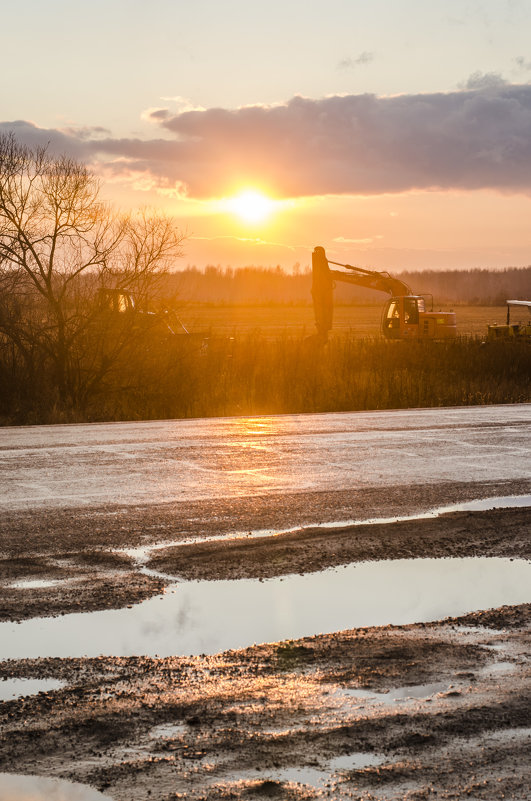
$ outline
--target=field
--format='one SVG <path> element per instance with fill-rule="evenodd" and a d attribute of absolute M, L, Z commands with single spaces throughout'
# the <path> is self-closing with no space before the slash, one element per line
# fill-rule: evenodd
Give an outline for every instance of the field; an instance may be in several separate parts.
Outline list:
<path fill-rule="evenodd" d="M 254 332 L 268 338 L 285 336 L 296 337 L 308 336 L 315 332 L 313 308 L 309 305 L 246 305 L 190 304 L 183 303 L 178 309 L 181 320 L 191 332 L 210 331 L 213 335 L 234 336 Z M 383 305 L 369 306 L 336 305 L 334 309 L 334 335 L 349 333 L 355 337 L 374 337 L 378 335 Z M 454 309 L 457 315 L 458 334 L 464 336 L 485 337 L 488 324 L 505 322 L 506 307 L 478 306 L 458 306 Z"/>

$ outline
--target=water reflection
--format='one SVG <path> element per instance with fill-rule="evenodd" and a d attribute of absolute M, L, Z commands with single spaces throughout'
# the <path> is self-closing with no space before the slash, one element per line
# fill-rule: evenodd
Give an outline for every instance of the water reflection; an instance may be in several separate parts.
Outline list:
<path fill-rule="evenodd" d="M 382 693 L 372 690 L 367 690 L 360 688 L 347 688 L 341 687 L 334 691 L 331 698 L 338 701 L 340 705 L 347 705 L 359 702 L 365 702 L 369 704 L 382 704 L 395 707 L 397 703 L 407 703 L 414 699 L 426 699 L 445 692 L 449 690 L 452 686 L 444 682 L 438 682 L 419 685 L 414 685 L 395 688 L 386 693 Z"/>
<path fill-rule="evenodd" d="M 6 679 L 0 682 L 0 701 L 5 701 L 36 694 L 40 692 L 46 692 L 64 687 L 66 682 L 54 679 L 40 679 L 14 678 L 12 679 Z"/>
<path fill-rule="evenodd" d="M 20 579 L 7 584 L 10 588 L 19 589 L 39 589 L 55 587 L 72 579 Z"/>
<path fill-rule="evenodd" d="M 259 775 L 261 781 L 268 782 L 291 782 L 310 786 L 319 789 L 329 786 L 331 782 L 338 779 L 341 773 L 383 765 L 386 760 L 384 756 L 371 753 L 358 752 L 352 754 L 337 756 L 322 767 L 305 766 L 301 767 L 294 767 L 272 770 L 264 770 L 259 773 L 250 771 L 243 772 L 234 777 L 235 781 L 254 779 Z"/>
<path fill-rule="evenodd" d="M 52 801 L 102 801 L 111 801 L 110 797 L 88 786 L 59 779 L 36 776 L 22 776 L 0 772 L 0 801 Z"/>
<path fill-rule="evenodd" d="M 168 723 L 159 725 L 152 728 L 149 733 L 150 738 L 155 739 L 167 739 L 176 737 L 185 734 L 188 728 L 183 724 L 178 724 Z"/>
<path fill-rule="evenodd" d="M 531 583 L 531 563 L 501 558 L 419 559 L 360 563 L 305 575 L 292 575 L 268 580 L 208 581 L 185 582 L 173 585 L 166 593 L 127 609 L 68 615 L 61 617 L 0 624 L 0 658 L 8 658 L 155 655 L 161 656 L 217 653 L 224 650 L 246 647 L 256 642 L 273 642 L 352 628 L 393 624 L 400 625 L 454 616 L 481 609 L 528 602 Z"/>

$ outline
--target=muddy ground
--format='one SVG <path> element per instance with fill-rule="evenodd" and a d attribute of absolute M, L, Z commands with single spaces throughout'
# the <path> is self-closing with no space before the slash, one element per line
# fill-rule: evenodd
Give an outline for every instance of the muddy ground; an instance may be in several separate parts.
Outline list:
<path fill-rule="evenodd" d="M 530 604 L 474 613 L 460 618 L 417 625 L 359 629 L 281 643 L 271 643 L 209 657 L 6 660 L 0 663 L 0 678 L 52 678 L 64 681 L 62 688 L 0 703 L 0 771 L 55 776 L 91 784 L 115 800 L 352 798 L 373 801 L 389 799 L 531 799 L 530 743 L 529 638 Z M 356 492 L 311 493 L 220 502 L 89 509 L 9 513 L 0 522 L 0 614 L 3 621 L 130 605 L 159 592 L 176 576 L 209 578 L 268 577 L 369 559 L 484 555 L 531 559 L 530 509 L 458 512 L 431 519 L 322 529 L 318 523 L 403 515 L 478 497 L 529 493 L 529 482 L 431 485 Z M 228 539 L 229 534 L 295 528 L 302 530 L 271 537 Z M 126 549 L 166 542 L 164 549 L 132 553 Z M 193 538 L 221 537 L 220 541 L 175 545 Z M 38 579 L 59 582 L 40 587 L 24 583 Z"/>

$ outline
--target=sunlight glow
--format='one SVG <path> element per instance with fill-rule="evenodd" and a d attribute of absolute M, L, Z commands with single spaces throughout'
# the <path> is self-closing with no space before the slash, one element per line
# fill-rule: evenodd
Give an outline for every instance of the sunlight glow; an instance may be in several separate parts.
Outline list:
<path fill-rule="evenodd" d="M 230 211 L 244 221 L 250 223 L 257 223 L 265 221 L 272 212 L 275 206 L 275 202 L 258 191 L 252 190 L 245 190 L 235 197 L 227 200 L 227 206 Z"/>

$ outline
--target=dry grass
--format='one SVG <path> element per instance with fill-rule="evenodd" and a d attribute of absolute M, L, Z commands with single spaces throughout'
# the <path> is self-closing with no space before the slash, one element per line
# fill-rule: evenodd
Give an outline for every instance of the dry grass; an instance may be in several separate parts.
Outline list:
<path fill-rule="evenodd" d="M 334 334 L 326 347 L 319 347 L 306 337 L 313 333 L 312 310 L 303 306 L 201 307 L 184 310 L 195 314 L 192 330 L 211 330 L 208 346 L 202 348 L 202 337 L 161 337 L 153 334 L 124 352 L 97 392 L 81 407 L 69 408 L 44 385 L 48 377 L 43 374 L 40 392 L 25 376 L 20 364 L 15 371 L 4 365 L 4 395 L 0 411 L 0 420 L 5 424 L 96 421 L 344 411 L 525 402 L 531 401 L 531 347 L 527 341 L 483 342 L 489 320 L 503 320 L 504 309 L 465 307 L 458 309 L 461 331 L 466 327 L 468 335 L 446 342 L 388 342 L 378 334 L 380 309 L 373 307 L 338 307 Z M 356 327 L 350 324 L 355 315 Z"/>
<path fill-rule="evenodd" d="M 317 347 L 301 337 L 266 338 L 256 332 L 229 338 L 213 339 L 207 352 L 177 343 L 170 349 L 150 354 L 149 363 L 124 363 L 120 379 L 126 390 L 111 389 L 92 408 L 89 419 L 137 419 L 322 412 L 525 402 L 531 401 L 531 349 L 527 342 L 497 342 L 485 344 L 479 340 L 462 338 L 451 342 L 388 342 L 382 338 L 364 339 L 348 335 L 335 337 L 325 348 Z"/>

